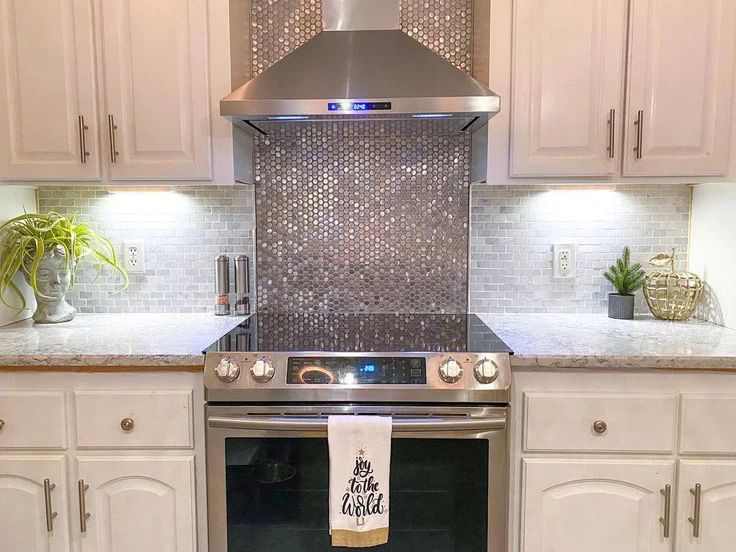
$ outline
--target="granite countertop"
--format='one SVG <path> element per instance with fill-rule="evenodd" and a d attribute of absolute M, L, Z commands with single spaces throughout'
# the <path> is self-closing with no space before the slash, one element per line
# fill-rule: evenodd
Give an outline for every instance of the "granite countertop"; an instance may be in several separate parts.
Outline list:
<path fill-rule="evenodd" d="M 513 349 L 512 368 L 591 368 L 725 370 L 736 370 L 736 331 L 700 321 L 666 322 L 649 317 L 640 317 L 632 321 L 611 320 L 604 315 L 550 314 L 480 314 L 481 318 Z M 218 317 L 211 314 L 80 314 L 72 322 L 55 325 L 35 325 L 29 320 L 0 328 L 0 367 L 50 368 L 55 367 L 92 367 L 96 369 L 132 367 L 169 369 L 203 367 L 202 350 L 245 319 L 234 316 Z"/>
<path fill-rule="evenodd" d="M 670 322 L 658 320 L 650 316 L 640 316 L 630 321 L 609 319 L 606 315 L 552 314 L 481 314 L 481 318 L 513 349 L 512 368 L 598 368 L 722 370 L 736 370 L 736 330 L 693 319 L 683 322 Z"/>
<path fill-rule="evenodd" d="M 0 328 L 0 368 L 5 367 L 155 367 L 172 369 L 205 365 L 202 350 L 243 321 L 245 316 L 216 316 L 212 314 L 177 314 L 79 314 L 70 322 L 50 325 L 34 324 L 30 319 Z"/>

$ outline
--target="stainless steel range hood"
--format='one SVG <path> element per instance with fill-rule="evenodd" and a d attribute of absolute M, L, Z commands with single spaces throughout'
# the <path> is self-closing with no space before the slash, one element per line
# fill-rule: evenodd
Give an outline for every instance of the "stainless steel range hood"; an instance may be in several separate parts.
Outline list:
<path fill-rule="evenodd" d="M 490 89 L 399 30 L 399 0 L 323 0 L 323 31 L 222 100 L 220 104 L 220 113 L 250 132 L 263 131 L 263 122 L 283 122 L 328 119 L 352 120 L 361 119 L 446 119 L 456 123 L 453 127 L 460 131 L 475 131 L 500 109 L 500 99 Z"/>

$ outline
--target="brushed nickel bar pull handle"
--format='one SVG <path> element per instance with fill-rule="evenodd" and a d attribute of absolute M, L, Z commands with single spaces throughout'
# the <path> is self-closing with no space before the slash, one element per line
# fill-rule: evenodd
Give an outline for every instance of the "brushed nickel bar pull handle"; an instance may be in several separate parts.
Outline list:
<path fill-rule="evenodd" d="M 53 532 L 53 521 L 57 516 L 57 512 L 54 513 L 51 500 L 51 491 L 57 486 L 49 481 L 51 479 L 44 479 L 44 492 L 45 504 L 46 522 L 47 530 L 49 533 Z"/>
<path fill-rule="evenodd" d="M 609 109 L 608 126 L 608 145 L 607 150 L 609 159 L 615 159 L 615 131 L 616 109 Z"/>
<path fill-rule="evenodd" d="M 327 418 L 274 417 L 261 416 L 212 416 L 208 418 L 208 427 L 231 429 L 282 431 L 327 431 Z M 393 419 L 392 433 L 411 432 L 471 431 L 480 431 L 503 430 L 506 425 L 505 417 L 487 419 L 477 418 L 426 418 Z"/>
<path fill-rule="evenodd" d="M 644 113 L 642 109 L 637 112 L 637 117 L 634 123 L 636 127 L 636 144 L 634 148 L 636 155 L 635 157 L 637 160 L 642 159 L 643 153 L 642 151 L 643 147 L 643 119 Z"/>
<path fill-rule="evenodd" d="M 78 128 L 80 147 L 80 161 L 83 165 L 87 163 L 87 158 L 91 152 L 87 151 L 86 140 L 86 132 L 89 127 L 85 124 L 83 115 L 78 115 Z"/>
<path fill-rule="evenodd" d="M 700 535 L 701 509 L 701 503 L 702 489 L 701 484 L 696 484 L 695 487 L 690 489 L 690 493 L 694 495 L 694 512 L 693 517 L 689 517 L 688 520 L 693 526 L 693 537 L 698 538 Z"/>
<path fill-rule="evenodd" d="M 84 480 L 80 479 L 78 482 L 79 506 L 80 524 L 80 529 L 81 533 L 87 533 L 87 520 L 90 518 L 91 514 L 86 512 L 86 508 L 85 493 L 89 489 L 89 485 L 85 484 Z"/>
<path fill-rule="evenodd" d="M 661 489 L 660 492 L 664 497 L 664 516 L 659 518 L 660 523 L 663 525 L 663 534 L 664 538 L 669 538 L 670 536 L 671 503 L 671 485 L 667 484 L 664 489 Z"/>
<path fill-rule="evenodd" d="M 111 163 L 116 163 L 117 158 L 119 154 L 116 147 L 116 136 L 115 132 L 118 128 L 114 121 L 114 117 L 112 114 L 108 114 L 108 123 L 109 139 L 110 155 Z"/>

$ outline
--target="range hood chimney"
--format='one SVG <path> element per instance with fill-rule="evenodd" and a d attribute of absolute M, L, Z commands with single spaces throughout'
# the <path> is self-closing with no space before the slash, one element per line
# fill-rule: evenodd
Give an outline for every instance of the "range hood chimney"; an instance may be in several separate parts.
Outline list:
<path fill-rule="evenodd" d="M 401 31 L 399 27 L 399 0 L 322 0 L 323 31 L 220 101 L 220 113 L 250 133 L 266 133 L 263 129 L 265 123 L 330 119 L 347 120 L 382 119 L 444 119 L 454 122 L 457 131 L 474 132 L 484 125 L 500 108 L 499 98 L 487 87 Z"/>

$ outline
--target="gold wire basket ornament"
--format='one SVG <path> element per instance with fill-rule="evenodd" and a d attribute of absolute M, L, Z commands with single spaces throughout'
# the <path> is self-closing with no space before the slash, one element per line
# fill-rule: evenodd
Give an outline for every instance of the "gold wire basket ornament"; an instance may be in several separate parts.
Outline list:
<path fill-rule="evenodd" d="M 686 271 L 676 272 L 674 268 L 676 249 L 674 247 L 671 254 L 663 253 L 657 255 L 648 261 L 654 266 L 661 267 L 669 266 L 669 271 L 653 271 L 647 275 L 643 288 L 644 295 L 650 310 L 655 317 L 665 320 L 675 320 L 680 321 L 688 319 L 694 313 L 700 302 L 704 285 L 700 277 L 695 274 Z"/>

